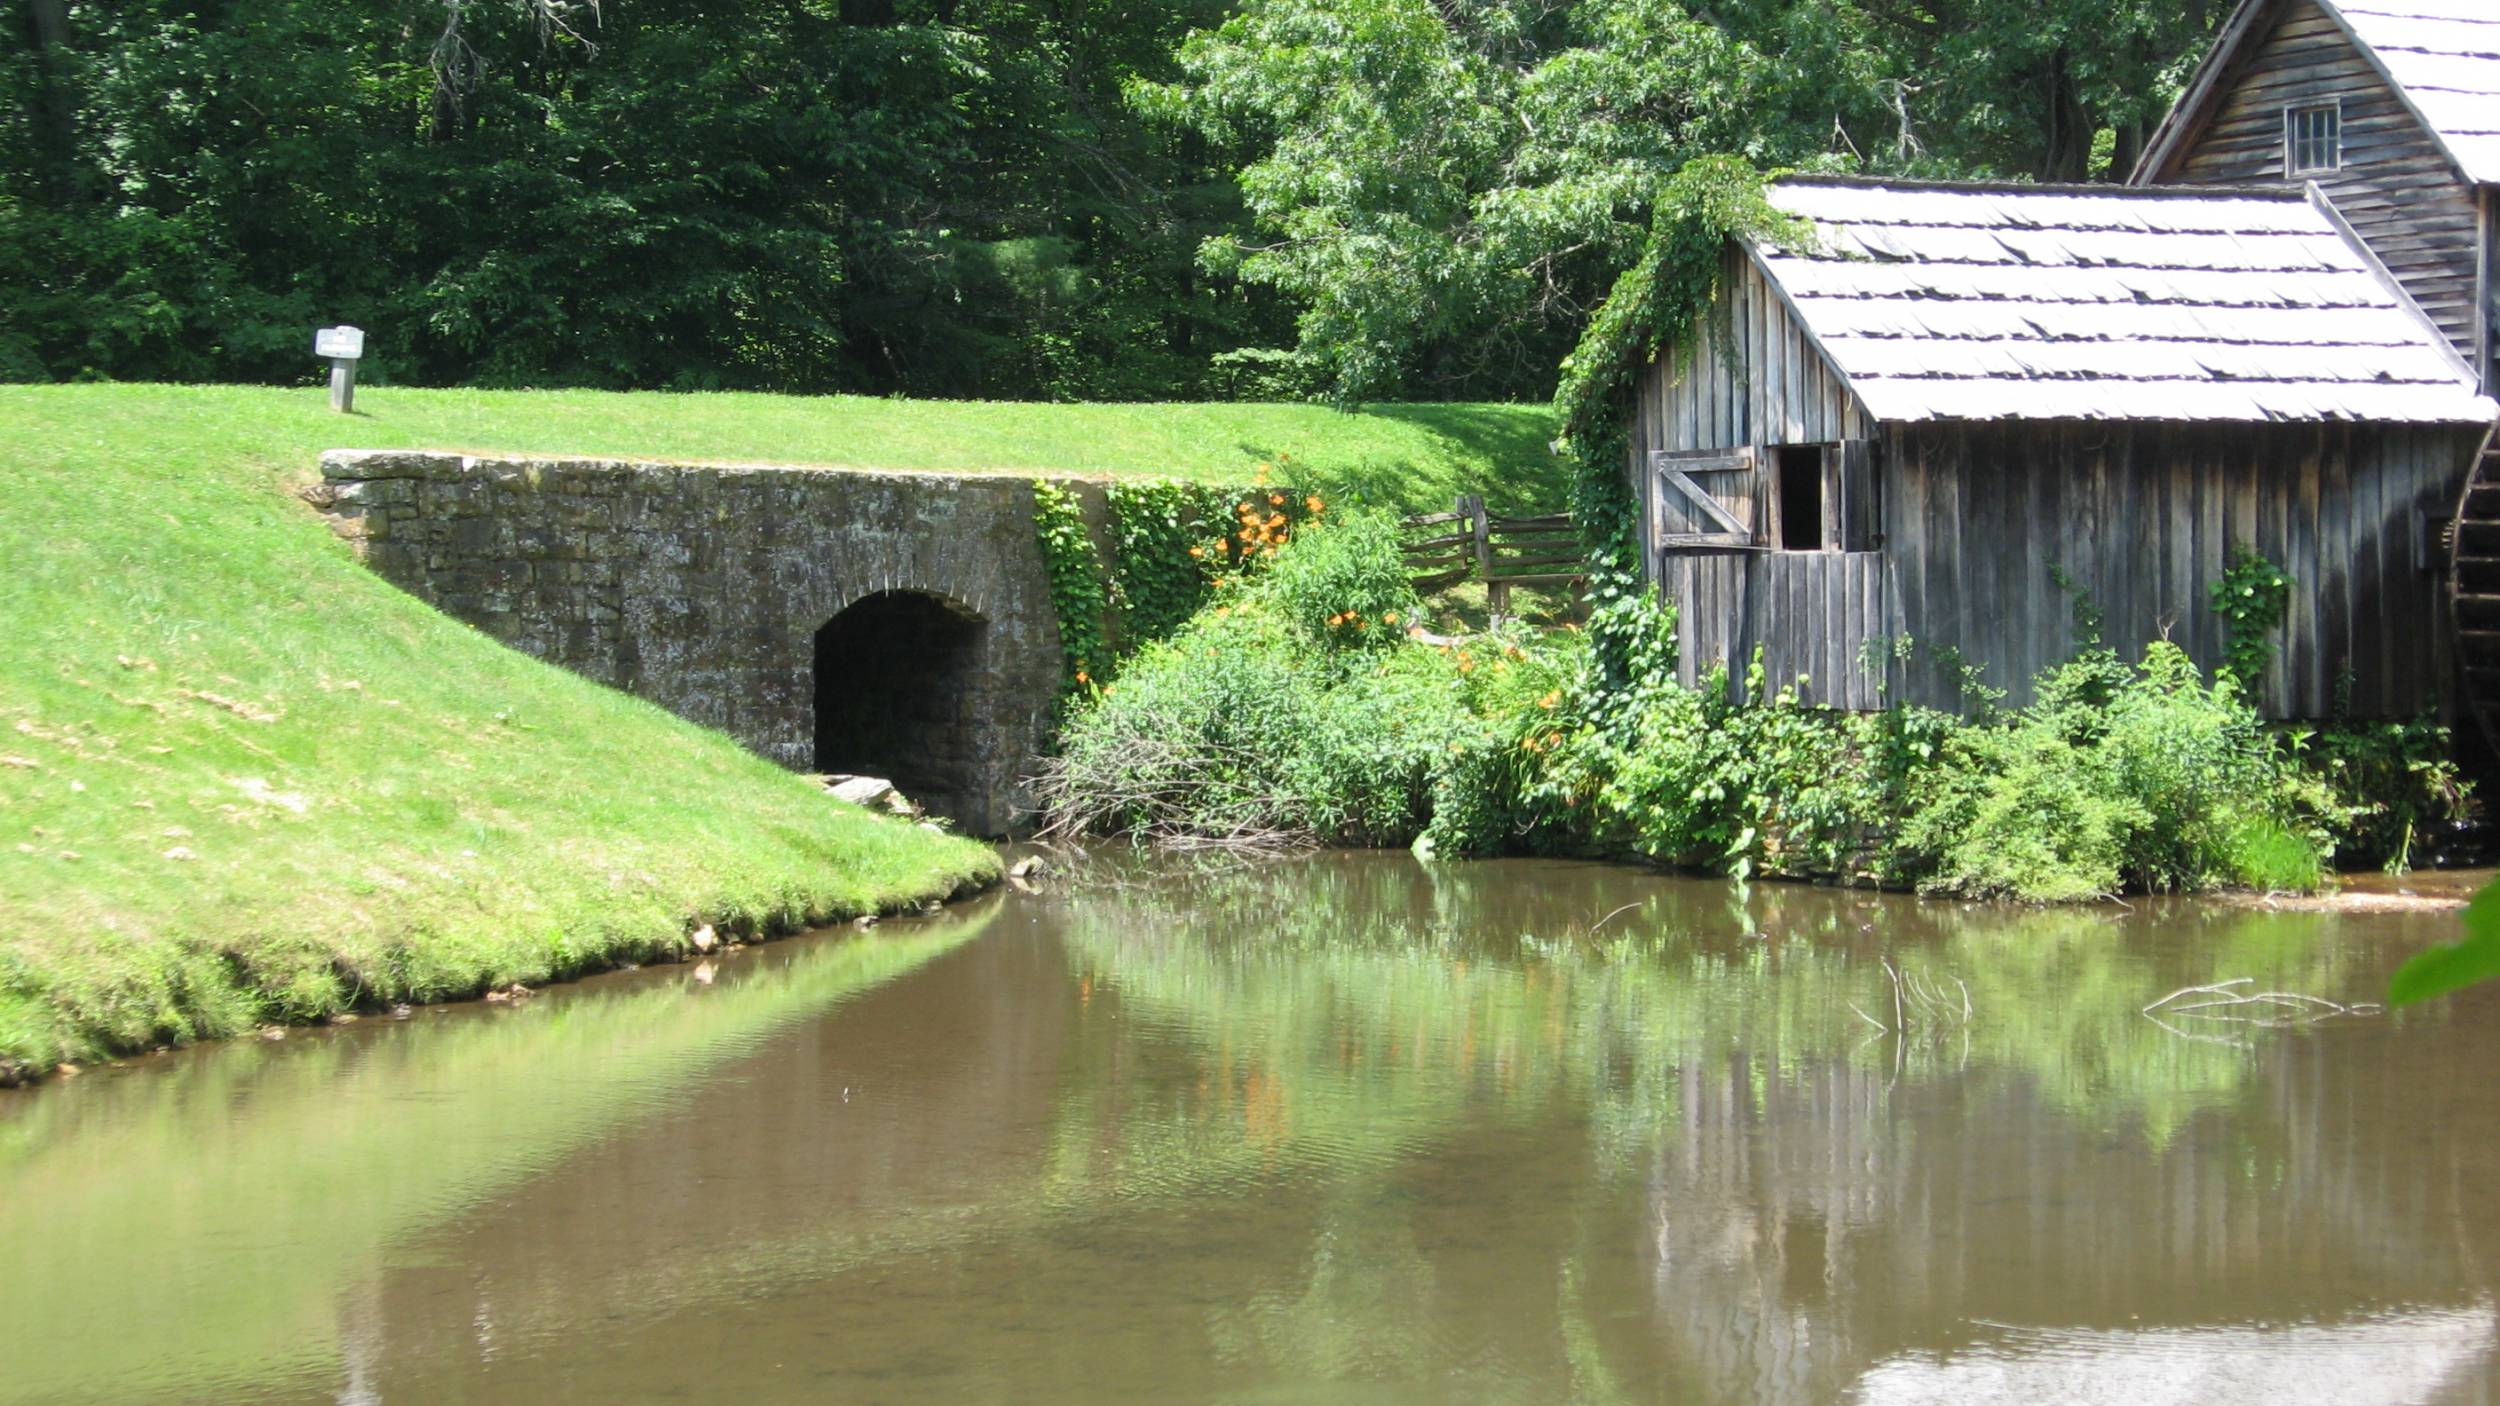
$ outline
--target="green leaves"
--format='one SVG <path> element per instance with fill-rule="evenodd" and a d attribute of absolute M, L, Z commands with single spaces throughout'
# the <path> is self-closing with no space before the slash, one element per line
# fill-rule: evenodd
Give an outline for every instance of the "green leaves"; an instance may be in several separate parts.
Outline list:
<path fill-rule="evenodd" d="M 1210 485 L 1174 480 L 1122 480 L 1106 486 L 1114 534 L 1113 587 L 1126 645 L 1131 649 L 1169 636 L 1206 602 L 1226 557 L 1215 541 L 1227 530 L 1226 511 L 1236 497 Z"/>
<path fill-rule="evenodd" d="M 1509 395 L 1537 393 L 1609 279 L 1640 249 L 1654 192 L 1686 161 L 1709 150 L 1769 150 L 1783 158 L 1811 154 L 1828 125 L 1822 110 L 1789 112 L 1768 90 L 1773 67 L 1754 49 L 1669 0 L 1589 0 L 1561 7 L 1516 6 L 1496 0 L 1255 0 L 1219 28 L 1191 36 L 1178 53 L 1184 81 L 1136 89 L 1141 106 L 1242 152 L 1238 180 L 1255 228 L 1210 246 L 1202 261 L 1284 293 L 1299 307 L 1299 351 L 1324 368 L 1339 399 L 1379 397 L 1421 387 Z"/>
<path fill-rule="evenodd" d="M 1565 451 L 1576 463 L 1572 505 L 1589 558 L 1590 635 L 1596 646 L 1596 681 L 1601 694 L 1613 696 L 1677 666 L 1674 605 L 1658 603 L 1639 563 L 1633 494 L 1623 467 L 1629 454 L 1627 419 L 1632 384 L 1661 353 L 1689 354 L 1697 320 L 1715 293 L 1722 253 L 1731 238 L 1796 239 L 1795 225 L 1768 205 L 1761 174 L 1743 160 L 1713 157 L 1690 162 L 1661 188 L 1643 254 L 1616 281 L 1612 292 L 1563 366 L 1555 403 Z"/>
<path fill-rule="evenodd" d="M 1112 664 L 1105 628 L 1109 607 L 1101 561 L 1077 495 L 1046 480 L 1033 481 L 1037 538 L 1048 577 L 1060 635 L 1064 696 L 1081 696 L 1095 689 Z"/>
<path fill-rule="evenodd" d="M 2268 637 L 2287 616 L 2293 580 L 2265 556 L 2245 544 L 2233 544 L 2227 568 L 2210 593 L 2211 608 L 2227 625 L 2223 670 L 2248 689 L 2255 689 L 2273 658 L 2274 644 Z"/>
<path fill-rule="evenodd" d="M 2482 888 L 2462 915 L 2466 936 L 2457 942 L 2423 951 L 2405 963 L 2390 980 L 2388 1000 L 2395 1007 L 2449 994 L 2475 984 L 2500 979 L 2500 883 Z"/>

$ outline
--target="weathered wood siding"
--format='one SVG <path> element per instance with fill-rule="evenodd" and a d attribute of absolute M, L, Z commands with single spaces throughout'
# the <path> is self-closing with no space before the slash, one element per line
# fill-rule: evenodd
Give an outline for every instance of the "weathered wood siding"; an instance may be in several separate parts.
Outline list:
<path fill-rule="evenodd" d="M 1945 707 L 1957 703 L 1954 657 L 1985 667 L 1986 682 L 2025 702 L 2030 678 L 2074 648 L 2074 597 L 2057 584 L 2062 574 L 2102 612 L 2105 638 L 2126 658 L 2139 658 L 2146 641 L 2168 637 L 2209 668 L 2223 657 L 2224 631 L 2209 602 L 2234 543 L 2250 543 L 2294 578 L 2291 606 L 2260 701 L 2272 717 L 2407 717 L 2444 702 L 2452 675 L 2437 569 L 2425 524 L 2449 516 L 2479 439 L 2475 430 L 2328 425 L 2009 424 L 1890 428 L 1884 437 L 1885 575 L 1902 633 L 1915 642 L 1912 658 L 1890 671 L 1894 697 Z"/>
<path fill-rule="evenodd" d="M 2480 365 L 2478 303 L 2481 235 L 2477 193 L 2454 167 L 2436 140 L 2337 21 L 2309 0 L 2288 0 L 2277 7 L 2271 28 L 2222 84 L 2209 119 L 2154 181 L 2161 184 L 2297 185 L 2314 179 L 2370 248 L 2466 357 Z M 2284 128 L 2285 106 L 2342 100 L 2343 167 L 2339 172 L 2296 178 L 2285 174 Z"/>
<path fill-rule="evenodd" d="M 1638 388 L 1629 469 L 1641 491 L 1645 534 L 1657 523 L 1648 454 L 1873 439 L 1880 537 L 1872 553 L 1670 550 L 1645 537 L 1646 568 L 1681 613 L 1681 677 L 1689 684 L 1720 663 L 1739 676 L 1757 645 L 1775 682 L 1809 675 L 1808 701 L 1859 710 L 1904 700 L 1951 708 L 1961 703 L 1956 661 L 1982 667 L 1986 682 L 2025 702 L 2033 674 L 2071 654 L 2076 638 L 2070 580 L 2103 613 L 2105 639 L 2132 660 L 2149 640 L 2170 637 L 2209 668 L 2222 659 L 2224 636 L 2209 601 L 2234 543 L 2251 543 L 2297 582 L 2261 702 L 2273 717 L 2405 717 L 2443 703 L 2453 675 L 2428 524 L 2450 517 L 2481 430 L 2317 424 L 2008 421 L 1875 427 L 1740 251 L 1732 258 L 1702 346 L 1683 362 L 1655 365 Z"/>
<path fill-rule="evenodd" d="M 1636 448 L 1701 449 L 1830 442 L 1871 436 L 1871 421 L 1744 250 L 1732 246 L 1722 270 L 1720 294 L 1705 318 L 1702 337 L 1686 356 L 1654 365 L 1642 384 L 1636 415 Z"/>
<path fill-rule="evenodd" d="M 1801 695 L 1812 704 L 1869 712 L 1885 706 L 1886 649 L 1901 634 L 1882 553 L 1678 552 L 1658 556 L 1660 590 L 1680 608 L 1682 654 L 1678 676 L 1689 685 L 1715 665 L 1725 664 L 1737 685 L 1757 644 L 1762 648 L 1768 681 L 1773 688 L 1802 679 Z"/>
<path fill-rule="evenodd" d="M 2486 187 L 2480 194 L 2478 240 L 2482 253 L 2480 280 L 2482 319 L 2477 339 L 2484 355 L 2473 364 L 2487 393 L 2500 387 L 2500 192 Z"/>
<path fill-rule="evenodd" d="M 1743 250 L 1732 247 L 1701 340 L 1686 356 L 1655 364 L 1641 384 L 1632 427 L 1632 475 L 1639 496 L 1645 533 L 1657 520 L 1656 483 L 1647 469 L 1648 452 L 1830 443 L 1875 435 L 1862 408 Z M 1755 644 L 1762 644 L 1773 678 L 1811 675 L 1813 701 L 1857 710 L 1881 707 L 1882 674 L 1861 668 L 1866 643 L 1898 632 L 1887 610 L 1877 553 L 1661 552 L 1653 544 L 1643 553 L 1653 578 L 1682 611 L 1682 679 L 1690 684 L 1713 663 L 1728 662 L 1739 675 Z"/>

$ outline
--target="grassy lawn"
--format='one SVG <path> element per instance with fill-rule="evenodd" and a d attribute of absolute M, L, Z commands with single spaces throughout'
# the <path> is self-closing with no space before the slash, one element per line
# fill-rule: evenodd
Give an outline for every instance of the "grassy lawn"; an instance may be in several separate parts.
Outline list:
<path fill-rule="evenodd" d="M 673 951 L 698 917 L 777 927 L 917 903 L 992 875 L 989 850 L 847 809 L 720 737 L 501 647 L 371 577 L 290 492 L 326 447 L 424 447 L 1001 472 L 1155 472 L 1239 482 L 1255 461 L 1283 459 L 1295 484 L 1401 507 L 1437 504 L 1463 488 L 1527 507 L 1561 492 L 1541 409 L 1401 406 L 1351 416 L 1313 407 L 992 405 L 728 396 L 367 390 L 353 419 L 331 416 L 316 389 L 87 387 L 0 388 L 0 556 L 8 589 L 0 595 L 0 1060 L 25 1068 L 326 1015 L 356 1005 L 459 996 Z"/>
<path fill-rule="evenodd" d="M 961 472 L 1169 475 L 1237 485 L 1261 462 L 1281 463 L 1279 478 L 1292 486 L 1408 511 L 1440 510 L 1461 492 L 1483 493 L 1495 512 L 1559 511 L 1567 505 L 1567 472 L 1547 451 L 1553 420 L 1543 405 L 1393 405 L 1343 412 L 1307 405 L 1160 404 L 1067 405 L 759 395 L 360 389 L 354 417 L 331 415 L 322 390 L 233 387 L 66 386 L 0 388 L 0 425 L 13 440 L 109 455 L 146 443 L 171 466 L 212 460 L 256 478 L 310 476 L 319 451 L 334 448 L 408 448 Z"/>

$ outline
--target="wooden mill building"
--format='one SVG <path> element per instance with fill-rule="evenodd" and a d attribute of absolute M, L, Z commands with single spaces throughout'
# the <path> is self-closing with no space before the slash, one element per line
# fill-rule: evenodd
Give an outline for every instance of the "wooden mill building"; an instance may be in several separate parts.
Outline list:
<path fill-rule="evenodd" d="M 2236 546 L 2253 547 L 2297 583 L 2260 701 L 2276 717 L 2396 717 L 2500 696 L 2500 485 L 2478 487 L 2490 432 L 2495 186 L 2500 176 L 2500 5 L 2478 0 L 2245 0 L 2128 187 L 1965 185 L 1793 178 L 1773 186 L 1772 203 L 1813 225 L 1812 245 L 1732 244 L 1697 345 L 1651 368 L 1633 415 L 1648 568 L 1682 611 L 1685 676 L 1762 651 L 1774 679 L 1806 675 L 1811 701 L 1854 709 L 1904 700 L 1952 707 L 1968 666 L 2020 701 L 2034 672 L 2073 651 L 2077 598 L 2088 600 L 2122 654 L 2166 636 L 2209 666 L 2223 658 L 2223 628 L 2208 602 Z"/>

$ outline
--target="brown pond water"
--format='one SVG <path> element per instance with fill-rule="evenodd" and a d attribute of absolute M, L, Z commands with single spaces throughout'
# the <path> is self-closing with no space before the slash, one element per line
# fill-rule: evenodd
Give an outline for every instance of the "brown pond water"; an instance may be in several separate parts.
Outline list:
<path fill-rule="evenodd" d="M 873 1402 L 2464 1403 L 2500 1397 L 2500 1001 L 2485 993 L 2425 1009 L 2272 1029 L 2140 1008 L 2179 988 L 2238 979 L 2347 1002 L 2372 1000 L 2401 956 L 2452 931 L 2453 915 L 2280 913 L 2184 904 L 2038 913 L 1530 862 L 1424 868 L 1402 856 L 1328 856 L 1229 873 L 1091 870 L 1065 894 L 995 897 L 938 918 L 584 983 L 512 1008 L 478 1006 L 149 1060 L 0 1100 L 0 1402 Z M 1887 957 L 1904 973 L 1907 1036 L 1874 1028 L 1895 1009 Z"/>

